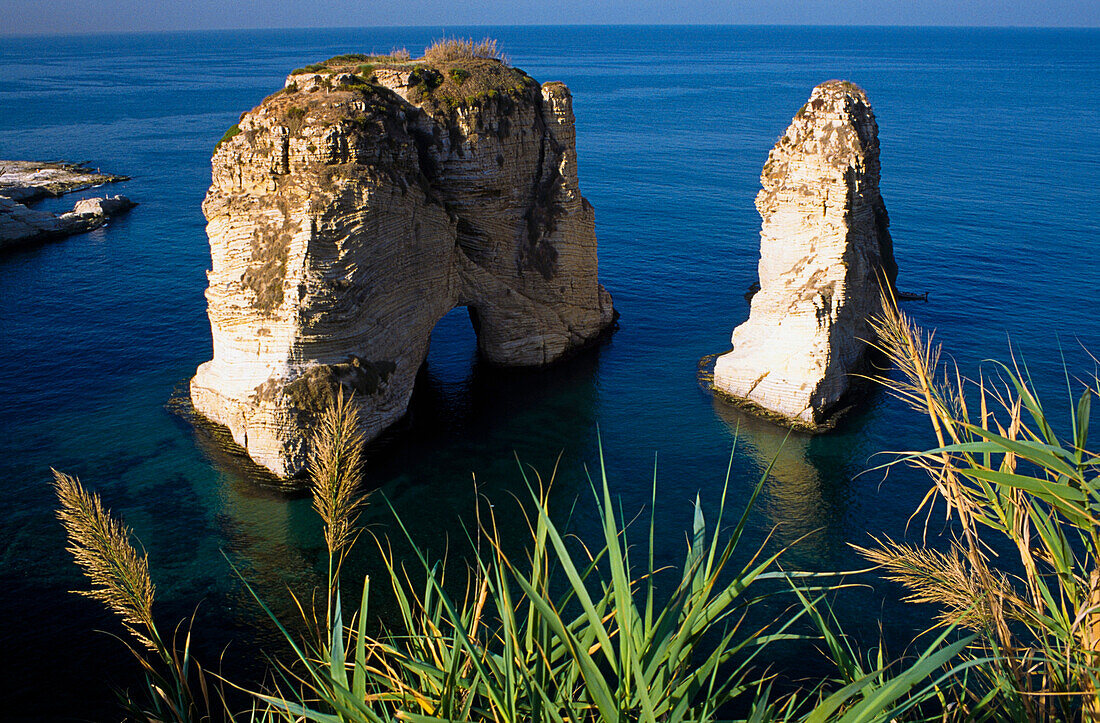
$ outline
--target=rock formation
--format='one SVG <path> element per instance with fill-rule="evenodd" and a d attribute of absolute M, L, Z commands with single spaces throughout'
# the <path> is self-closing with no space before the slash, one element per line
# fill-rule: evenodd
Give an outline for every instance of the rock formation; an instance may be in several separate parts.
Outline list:
<path fill-rule="evenodd" d="M 732 332 L 732 350 L 717 359 L 714 374 L 714 387 L 738 400 L 746 400 L 799 426 L 818 427 L 829 420 L 853 385 L 852 373 L 863 368 L 872 336 L 867 320 L 879 310 L 881 288 L 893 288 L 897 273 L 886 210 L 879 192 L 879 152 L 877 123 L 863 89 L 844 81 L 829 81 L 817 87 L 770 153 L 761 177 L 763 187 L 755 201 L 762 219 L 758 293 L 752 296 L 750 318 Z"/>
<path fill-rule="evenodd" d="M 85 199 L 77 202 L 73 210 L 60 215 L 31 209 L 5 194 L 9 191 L 21 198 L 39 198 L 43 195 L 55 195 L 47 192 L 39 194 L 34 186 L 16 186 L 0 189 L 0 250 L 31 245 L 88 231 L 104 225 L 110 217 L 126 211 L 137 205 L 126 197 L 118 195 L 102 198 Z"/>
<path fill-rule="evenodd" d="M 521 71 L 491 58 L 466 57 L 441 62 L 344 56 L 290 74 L 284 88 L 241 117 L 214 151 L 212 183 L 204 203 L 212 260 L 207 296 L 214 358 L 200 366 L 190 386 L 195 410 L 226 427 L 257 463 L 286 478 L 302 471 L 308 453 L 305 429 L 340 385 L 357 400 L 367 436 L 375 436 L 405 413 L 435 323 L 455 307 L 468 307 L 481 353 L 492 362 L 510 365 L 546 365 L 595 340 L 614 320 L 610 296 L 598 282 L 594 212 L 578 189 L 571 94 L 561 82 L 540 85 Z"/>
<path fill-rule="evenodd" d="M 125 177 L 91 171 L 81 165 L 60 163 L 0 160 L 0 250 L 44 242 L 91 230 L 105 224 L 109 217 L 128 210 L 136 205 L 124 196 L 80 200 L 71 212 L 58 215 L 29 208 L 25 205 L 48 196 L 60 196 L 66 193 L 129 179 Z"/>
<path fill-rule="evenodd" d="M 22 204 L 28 204 L 48 196 L 57 196 L 76 191 L 99 186 L 106 183 L 114 183 L 130 180 L 125 176 L 101 173 L 98 169 L 94 172 L 82 164 L 5 160 L 0 160 L 0 196 L 6 197 Z"/>

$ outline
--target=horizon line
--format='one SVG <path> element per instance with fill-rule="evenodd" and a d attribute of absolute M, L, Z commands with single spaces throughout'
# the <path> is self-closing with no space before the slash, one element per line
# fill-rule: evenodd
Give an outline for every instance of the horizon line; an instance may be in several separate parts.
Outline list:
<path fill-rule="evenodd" d="M 1 39 L 70 38 L 139 35 L 159 35 L 209 33 L 296 31 L 335 31 L 397 29 L 420 30 L 438 28 L 445 33 L 447 27 L 466 29 L 551 28 L 805 28 L 935 30 L 1099 30 L 1100 25 L 980 25 L 960 24 L 956 25 L 854 24 L 756 23 L 563 23 L 555 24 L 533 23 L 516 23 L 503 25 L 478 24 L 432 25 L 404 25 L 388 24 L 353 26 L 277 26 L 255 27 L 222 27 L 175 29 L 107 30 L 82 32 L 0 33 Z"/>

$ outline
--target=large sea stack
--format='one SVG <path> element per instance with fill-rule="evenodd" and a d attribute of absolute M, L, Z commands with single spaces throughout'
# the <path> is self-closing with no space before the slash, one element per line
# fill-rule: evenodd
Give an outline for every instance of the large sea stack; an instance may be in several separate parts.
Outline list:
<path fill-rule="evenodd" d="M 405 413 L 436 322 L 455 307 L 468 307 L 481 355 L 493 363 L 517 366 L 546 365 L 595 340 L 613 321 L 612 299 L 598 282 L 594 211 L 578 190 L 572 97 L 563 83 L 539 84 L 523 72 L 495 59 L 468 55 L 444 60 L 404 60 L 398 57 L 341 56 L 291 73 L 282 89 L 242 116 L 214 151 L 212 184 L 203 204 L 212 257 L 207 295 L 214 358 L 200 366 L 190 386 L 195 410 L 226 427 L 257 463 L 286 478 L 301 472 L 307 457 L 309 425 L 341 386 L 357 400 L 367 436 L 375 436 Z"/>
<path fill-rule="evenodd" d="M 881 289 L 893 287 L 897 273 L 886 210 L 879 192 L 880 165 L 877 123 L 864 91 L 850 82 L 832 80 L 817 86 L 770 153 L 761 175 L 762 187 L 755 204 L 762 218 L 758 292 L 752 297 L 750 318 L 732 332 L 732 350 L 717 359 L 713 382 L 720 391 L 761 408 L 797 426 L 821 427 L 840 409 L 855 380 L 852 375 L 864 369 L 872 333 L 867 320 L 879 311 Z"/>

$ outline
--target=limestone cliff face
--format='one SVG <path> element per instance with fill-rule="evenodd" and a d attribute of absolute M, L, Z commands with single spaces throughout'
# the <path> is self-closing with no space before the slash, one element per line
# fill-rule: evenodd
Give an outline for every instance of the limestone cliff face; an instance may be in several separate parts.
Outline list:
<path fill-rule="evenodd" d="M 863 89 L 842 80 L 819 84 L 770 153 L 761 177 L 763 187 L 755 202 L 762 219 L 759 271 L 760 291 L 753 295 L 749 319 L 732 332 L 732 350 L 717 359 L 713 381 L 718 389 L 803 425 L 822 425 L 841 402 L 869 350 L 865 340 L 873 337 L 866 321 L 880 309 L 880 282 L 893 287 L 897 272 L 886 210 L 879 192 L 879 151 L 877 123 Z"/>
<path fill-rule="evenodd" d="M 212 260 L 207 295 L 215 354 L 192 379 L 191 396 L 197 411 L 227 427 L 255 461 L 283 477 L 301 471 L 308 453 L 304 429 L 340 385 L 356 395 L 367 434 L 373 437 L 404 414 L 435 323 L 454 307 L 468 306 L 482 353 L 493 363 L 542 366 L 596 339 L 614 320 L 610 296 L 598 282 L 593 210 L 578 190 L 571 95 L 562 83 L 539 85 L 523 73 L 494 60 L 474 58 L 434 65 L 421 61 L 350 65 L 346 56 L 289 76 L 286 87 L 243 116 L 213 154 L 213 181 L 204 203 Z"/>

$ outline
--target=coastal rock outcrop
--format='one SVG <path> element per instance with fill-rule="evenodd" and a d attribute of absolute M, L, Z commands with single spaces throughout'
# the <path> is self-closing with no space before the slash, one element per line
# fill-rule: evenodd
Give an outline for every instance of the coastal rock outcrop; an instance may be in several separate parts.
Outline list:
<path fill-rule="evenodd" d="M 122 196 L 79 200 L 72 211 L 58 215 L 31 209 L 4 196 L 0 196 L 0 250 L 35 244 L 84 232 L 103 226 L 110 217 L 130 209 L 137 204 Z"/>
<path fill-rule="evenodd" d="M 85 164 L 7 160 L 0 160 L 0 196 L 6 197 L 22 204 L 27 204 L 49 196 L 59 196 L 72 192 L 99 186 L 108 183 L 115 183 L 130 180 L 127 176 L 105 173 L 87 168 Z"/>
<path fill-rule="evenodd" d="M 770 153 L 761 175 L 762 187 L 755 202 L 762 219 L 758 291 L 752 298 L 749 319 L 732 332 L 732 350 L 716 359 L 714 387 L 736 399 L 745 400 L 798 426 L 818 427 L 828 422 L 853 386 L 852 374 L 864 367 L 872 334 L 867 320 L 879 311 L 881 290 L 893 288 L 897 273 L 887 213 L 879 191 L 880 162 L 877 124 L 864 90 L 847 81 L 830 81 L 817 86 Z"/>
<path fill-rule="evenodd" d="M 242 116 L 214 151 L 212 183 L 204 203 L 212 259 L 207 296 L 214 357 L 199 367 L 190 387 L 195 410 L 227 428 L 254 461 L 285 478 L 302 471 L 308 453 L 305 429 L 340 386 L 356 397 L 366 434 L 373 437 L 404 414 L 435 323 L 455 307 L 468 307 L 481 355 L 497 364 L 531 366 L 548 364 L 597 339 L 614 321 L 610 296 L 598 282 L 594 212 L 578 188 L 572 98 L 563 83 L 538 84 L 522 71 L 492 58 L 468 57 L 438 61 L 344 55 L 290 74 L 282 90 Z"/>

